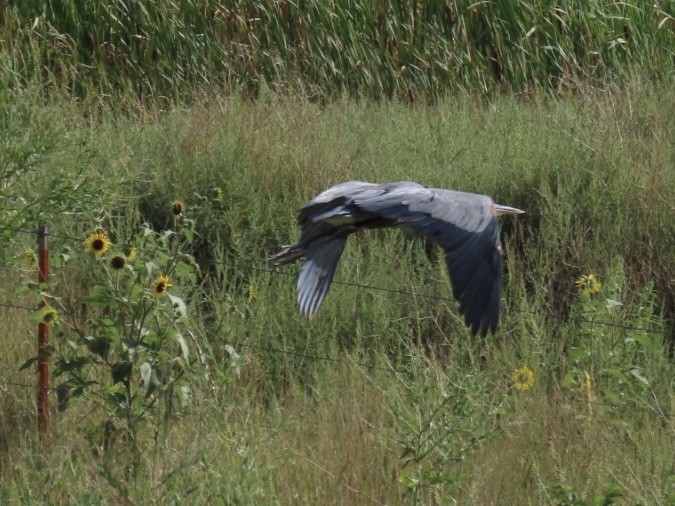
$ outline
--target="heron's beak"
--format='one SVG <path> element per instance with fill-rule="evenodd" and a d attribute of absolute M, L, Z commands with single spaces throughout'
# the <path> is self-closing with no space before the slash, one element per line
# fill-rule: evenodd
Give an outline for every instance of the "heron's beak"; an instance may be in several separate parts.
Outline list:
<path fill-rule="evenodd" d="M 496 204 L 494 205 L 495 211 L 496 216 L 511 214 L 523 214 L 526 212 L 525 211 L 515 208 L 507 206 Z"/>

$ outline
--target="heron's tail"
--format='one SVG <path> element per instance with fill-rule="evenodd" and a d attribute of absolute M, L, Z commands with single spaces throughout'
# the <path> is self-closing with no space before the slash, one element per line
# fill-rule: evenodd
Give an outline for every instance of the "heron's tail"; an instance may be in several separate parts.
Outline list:
<path fill-rule="evenodd" d="M 282 265 L 290 263 L 295 261 L 305 256 L 304 250 L 298 245 L 286 245 L 281 247 L 280 251 L 274 254 L 267 257 L 268 261 L 276 265 Z"/>

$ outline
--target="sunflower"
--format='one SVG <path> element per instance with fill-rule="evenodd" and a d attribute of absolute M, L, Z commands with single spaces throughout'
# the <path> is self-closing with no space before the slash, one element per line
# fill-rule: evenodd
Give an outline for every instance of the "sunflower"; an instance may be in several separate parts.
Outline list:
<path fill-rule="evenodd" d="M 41 323 L 49 326 L 53 326 L 57 324 L 59 320 L 59 312 L 55 309 L 50 307 L 50 308 L 45 309 L 42 313 Z"/>
<path fill-rule="evenodd" d="M 123 255 L 116 255 L 111 259 L 110 264 L 111 267 L 116 270 L 119 270 L 123 269 L 127 262 L 127 257 Z"/>
<path fill-rule="evenodd" d="M 172 214 L 175 216 L 180 216 L 184 211 L 184 204 L 180 201 L 176 201 L 172 203 Z"/>
<path fill-rule="evenodd" d="M 137 256 L 137 248 L 129 244 L 125 244 L 122 248 L 122 253 L 124 256 L 126 261 L 128 262 L 132 262 Z"/>
<path fill-rule="evenodd" d="M 535 376 L 533 371 L 527 366 L 523 366 L 514 370 L 511 376 L 514 388 L 519 391 L 526 391 L 532 388 L 535 382 Z"/>
<path fill-rule="evenodd" d="M 104 230 L 99 228 L 96 232 L 88 236 L 85 242 L 85 250 L 90 253 L 98 257 L 104 255 L 111 247 L 112 243 L 108 237 Z"/>
<path fill-rule="evenodd" d="M 583 275 L 575 281 L 575 285 L 580 292 L 581 293 L 587 295 L 593 295 L 598 293 L 601 291 L 602 285 L 598 280 L 597 276 L 593 272 L 587 275 Z"/>
<path fill-rule="evenodd" d="M 32 250 L 28 249 L 26 249 L 21 256 L 24 263 L 26 267 L 30 269 L 36 267 L 37 263 L 37 258 L 35 254 Z"/>
<path fill-rule="evenodd" d="M 168 276 L 162 275 L 156 278 L 153 282 L 151 286 L 151 292 L 152 296 L 158 299 L 164 296 L 167 290 L 173 286 L 170 284 Z"/>

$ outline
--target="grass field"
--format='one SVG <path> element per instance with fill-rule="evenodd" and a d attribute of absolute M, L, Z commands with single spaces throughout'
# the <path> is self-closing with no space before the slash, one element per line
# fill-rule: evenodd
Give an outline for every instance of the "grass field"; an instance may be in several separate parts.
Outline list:
<path fill-rule="evenodd" d="M 675 120 L 673 4 L 593 1 L 583 10 L 569 2 L 325 2 L 185 2 L 6 2 L 0 10 L 0 316 L 0 504 L 526 504 L 539 505 L 675 504 Z M 441 254 L 407 229 L 370 231 L 351 238 L 318 318 L 300 316 L 295 293 L 297 266 L 274 268 L 264 258 L 297 238 L 296 209 L 331 184 L 352 179 L 382 182 L 408 179 L 430 186 L 483 193 L 528 213 L 500 220 L 506 261 L 500 326 L 495 336 L 471 337 L 458 312 Z M 38 323 L 50 328 L 50 425 L 45 438 L 37 433 L 35 360 Z M 39 286 L 35 232 L 39 223 L 50 226 L 51 281 Z"/>
<path fill-rule="evenodd" d="M 176 323 L 166 305 L 158 302 L 157 321 L 181 330 L 188 356 L 177 366 L 178 343 L 169 340 L 151 360 L 168 382 L 146 397 L 139 386 L 125 418 L 110 399 L 116 391 L 104 361 L 89 361 L 84 369 L 66 370 L 52 384 L 84 378 L 97 381 L 62 412 L 54 410 L 47 450 L 36 435 L 34 369 L 17 370 L 35 351 L 35 325 L 29 311 L 0 305 L 6 329 L 1 339 L 0 497 L 4 503 L 87 503 L 362 504 L 541 504 L 673 504 L 675 436 L 673 367 L 667 323 L 672 314 L 675 249 L 673 144 L 675 93 L 637 88 L 578 97 L 524 102 L 510 97 L 485 103 L 448 100 L 435 106 L 411 108 L 394 102 L 376 105 L 345 100 L 324 106 L 274 97 L 255 103 L 213 97 L 188 107 L 131 118 L 108 116 L 89 121 L 77 104 L 22 97 L 4 106 L 3 200 L 3 221 L 18 232 L 3 231 L 3 304 L 33 307 L 36 293 L 19 289 L 37 277 L 25 251 L 34 249 L 33 225 L 48 222 L 52 231 L 53 295 L 62 320 L 52 331 L 53 361 L 96 356 L 82 344 L 82 335 L 110 336 L 98 322 L 125 309 L 103 299 L 73 302 L 110 281 L 109 261 L 118 245 L 142 235 L 144 222 L 156 230 L 194 230 L 196 237 L 180 246 L 199 263 L 199 275 L 175 270 L 170 291 L 186 301 L 188 317 Z M 348 247 L 319 319 L 308 321 L 297 314 L 292 269 L 280 273 L 266 265 L 264 256 L 298 236 L 293 215 L 302 202 L 328 185 L 351 178 L 379 181 L 411 179 L 433 186 L 485 192 L 500 202 L 527 209 L 527 215 L 502 221 L 507 263 L 501 327 L 495 337 L 471 338 L 459 318 L 442 261 L 426 255 L 423 242 L 403 230 L 355 236 Z M 106 228 L 115 245 L 101 261 L 84 252 L 83 240 L 98 226 Z M 150 243 L 146 235 L 140 252 L 167 268 L 175 244 Z M 599 294 L 584 297 L 574 280 L 593 272 L 603 284 Z M 534 387 L 519 392 L 511 372 L 525 366 L 534 372 Z M 129 389 L 144 382 L 138 359 L 129 375 Z M 183 219 L 171 215 L 171 203 L 177 199 L 185 204 Z"/>

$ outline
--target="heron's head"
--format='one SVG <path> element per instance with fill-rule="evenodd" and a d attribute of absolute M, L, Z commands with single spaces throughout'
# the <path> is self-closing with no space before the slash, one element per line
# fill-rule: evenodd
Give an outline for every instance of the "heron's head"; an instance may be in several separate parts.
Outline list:
<path fill-rule="evenodd" d="M 515 208 L 498 204 L 494 204 L 494 211 L 497 216 L 503 215 L 518 214 L 524 214 L 525 211 Z"/>

